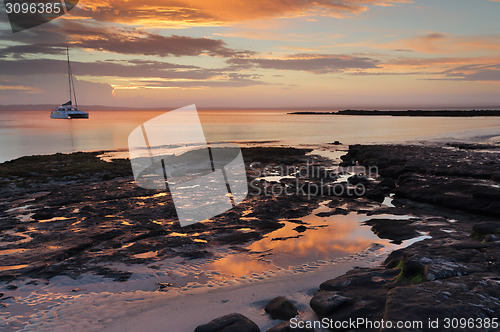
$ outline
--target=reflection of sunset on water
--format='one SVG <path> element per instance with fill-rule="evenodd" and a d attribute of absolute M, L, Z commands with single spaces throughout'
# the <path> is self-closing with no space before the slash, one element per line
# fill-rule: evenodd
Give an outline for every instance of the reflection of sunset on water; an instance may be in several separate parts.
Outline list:
<path fill-rule="evenodd" d="M 321 218 L 314 215 L 305 218 L 304 222 L 309 223 L 308 227 L 313 227 L 319 225 L 329 225 L 326 227 L 321 227 L 314 229 L 309 229 L 305 232 L 301 234 L 292 229 L 297 226 L 294 224 L 288 224 L 284 227 L 270 234 L 263 239 L 249 246 L 249 250 L 260 251 L 271 249 L 275 252 L 279 252 L 291 254 L 300 257 L 305 257 L 313 255 L 313 253 L 320 254 L 331 257 L 333 252 L 337 252 L 340 254 L 357 252 L 366 248 L 373 242 L 388 242 L 379 239 L 372 233 L 368 227 L 363 227 L 358 224 L 364 218 L 353 213 L 346 216 L 340 215 L 325 218 Z M 300 235 L 299 238 L 277 241 L 272 239 L 283 237 L 294 236 Z"/>
<path fill-rule="evenodd" d="M 268 270 L 272 269 L 272 265 L 263 261 L 260 261 L 249 256 L 244 255 L 231 255 L 218 260 L 217 260 L 212 263 L 208 264 L 209 268 L 223 273 L 233 277 L 238 277 Z"/>
<path fill-rule="evenodd" d="M 363 251 L 371 247 L 374 243 L 383 245 L 379 248 L 394 246 L 388 240 L 378 238 L 371 230 L 369 226 L 363 225 L 363 221 L 370 218 L 363 214 L 351 213 L 344 215 L 335 215 L 327 217 L 318 217 L 318 213 L 328 211 L 327 207 L 321 206 L 310 215 L 302 218 L 303 225 L 308 228 L 303 232 L 299 232 L 294 229 L 299 224 L 283 220 L 285 226 L 266 235 L 262 239 L 251 244 L 244 249 L 249 250 L 249 254 L 241 255 L 229 255 L 206 265 L 207 270 L 215 270 L 232 277 L 239 277 L 270 270 L 286 269 L 296 265 L 321 260 L 340 259 Z M 390 215 L 380 215 L 384 218 L 395 218 Z"/>

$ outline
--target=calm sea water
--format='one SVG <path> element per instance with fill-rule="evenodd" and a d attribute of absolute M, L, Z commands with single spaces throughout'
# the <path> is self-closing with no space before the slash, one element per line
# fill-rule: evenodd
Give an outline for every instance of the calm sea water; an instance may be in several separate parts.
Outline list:
<path fill-rule="evenodd" d="M 388 143 L 434 141 L 500 141 L 500 118 L 430 118 L 306 115 L 289 115 L 286 110 L 203 110 L 199 114 L 207 140 L 212 142 L 223 141 L 242 142 L 277 141 L 281 144 L 297 145 L 306 144 L 320 144 L 338 140 L 344 144 L 363 143 Z M 0 162 L 27 155 L 44 154 L 63 152 L 105 150 L 126 148 L 128 135 L 136 127 L 148 120 L 167 111 L 92 111 L 89 120 L 58 120 L 49 118 L 50 112 L 38 111 L 0 111 Z M 173 120 L 179 128 L 183 127 L 184 120 L 180 118 Z"/>

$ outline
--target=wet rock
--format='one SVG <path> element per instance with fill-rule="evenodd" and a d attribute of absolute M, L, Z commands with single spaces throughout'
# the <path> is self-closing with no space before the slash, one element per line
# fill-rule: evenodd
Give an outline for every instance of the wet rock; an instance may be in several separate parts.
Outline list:
<path fill-rule="evenodd" d="M 396 250 L 391 252 L 383 263 L 383 264 L 386 268 L 391 269 L 396 268 L 403 258 L 405 254 L 404 250 L 399 249 L 401 250 Z"/>
<path fill-rule="evenodd" d="M 0 281 L 5 282 L 10 282 L 17 279 L 15 274 L 7 273 L 5 274 L 0 274 Z"/>
<path fill-rule="evenodd" d="M 463 265 L 443 260 L 440 259 L 426 265 L 424 272 L 425 280 L 431 281 L 435 280 L 444 279 L 448 278 L 462 275 L 467 274 L 467 268 Z"/>
<path fill-rule="evenodd" d="M 389 239 L 396 243 L 401 243 L 401 241 L 413 238 L 418 236 L 419 234 L 416 229 L 412 226 L 413 220 L 403 219 L 404 220 L 386 219 L 371 219 L 366 221 L 365 220 L 365 224 L 371 226 L 371 230 L 381 238 Z"/>
<path fill-rule="evenodd" d="M 329 217 L 336 214 L 335 210 L 331 210 L 333 211 L 324 212 L 316 213 L 316 216 L 321 217 Z"/>
<path fill-rule="evenodd" d="M 495 282 L 484 275 L 472 276 L 450 278 L 445 282 L 430 282 L 414 285 L 409 285 L 393 288 L 388 292 L 385 306 L 384 317 L 385 320 L 399 320 L 414 321 L 423 320 L 424 324 L 429 319 L 434 319 L 439 318 L 441 322 L 446 318 L 451 319 L 455 318 L 459 319 L 464 317 L 485 318 L 498 311 L 498 298 L 500 291 L 497 286 L 492 286 Z M 424 325 L 424 327 L 413 330 L 432 331 Z"/>
<path fill-rule="evenodd" d="M 495 235 L 491 234 L 487 234 L 489 235 L 486 235 L 485 240 L 487 242 L 495 242 L 500 241 L 500 236 Z"/>
<path fill-rule="evenodd" d="M 374 287 L 381 282 L 391 281 L 399 274 L 399 269 L 394 269 L 374 268 L 372 269 L 355 269 L 350 271 L 344 275 L 323 282 L 320 286 L 320 290 L 331 291 L 344 291 L 348 288 L 353 287 L 357 288 L 360 287 Z"/>
<path fill-rule="evenodd" d="M 348 183 L 352 185 L 362 184 L 366 184 L 365 185 L 369 183 L 368 178 L 367 180 L 366 176 L 359 174 L 357 174 L 352 176 L 347 179 Z"/>
<path fill-rule="evenodd" d="M 333 291 L 325 291 L 319 290 L 314 296 L 311 300 L 310 303 L 311 308 L 318 314 L 323 316 L 327 316 L 333 313 L 338 309 L 343 306 L 347 305 L 352 304 L 352 301 L 348 298 L 341 295 L 337 292 Z"/>
<path fill-rule="evenodd" d="M 158 290 L 163 291 L 167 291 L 169 287 L 170 288 L 173 287 L 173 284 L 167 282 L 163 283 L 161 282 L 156 283 L 158 284 Z"/>
<path fill-rule="evenodd" d="M 288 320 L 296 316 L 298 312 L 295 306 L 291 301 L 284 297 L 280 296 L 273 299 L 266 305 L 265 310 L 274 319 Z"/>
<path fill-rule="evenodd" d="M 307 227 L 302 225 L 295 227 L 294 230 L 300 233 L 306 231 L 307 229 Z"/>
<path fill-rule="evenodd" d="M 378 189 L 370 189 L 366 192 L 365 196 L 369 199 L 382 203 L 384 200 L 386 196 L 386 195 L 382 190 Z"/>
<path fill-rule="evenodd" d="M 301 225 L 306 224 L 305 222 L 301 220 L 291 219 L 286 221 L 292 223 L 293 223 Z"/>
<path fill-rule="evenodd" d="M 0 271 L 0 280 L 9 282 L 24 276 L 47 279 L 61 274 L 76 278 L 83 273 L 101 274 L 116 280 L 126 280 L 129 276 L 101 269 L 117 261 L 127 264 L 153 264 L 162 259 L 175 257 L 194 258 L 205 258 L 213 255 L 210 247 L 222 244 L 236 245 L 258 240 L 265 234 L 284 226 L 282 220 L 302 218 L 318 206 L 318 198 L 304 195 L 281 196 L 251 195 L 236 208 L 213 218 L 213 223 L 191 225 L 180 230 L 172 198 L 169 192 L 139 188 L 133 180 L 129 160 L 117 159 L 110 163 L 102 161 L 97 157 L 98 153 L 76 153 L 21 158 L 14 162 L 0 163 L 0 170 L 17 176 L 4 177 L 10 184 L 1 191 L 2 205 L 10 209 L 22 207 L 21 200 L 29 199 L 29 212 L 34 213 L 32 221 L 21 222 L 4 209 L 0 209 L 0 231 L 15 230 L 2 235 L 2 242 L 10 243 L 5 249 L 27 249 L 20 255 L 15 253 L 3 255 L 2 259 L 5 266 L 27 265 L 22 269 Z M 243 148 L 247 165 L 255 161 L 261 161 L 260 171 L 268 164 L 304 166 L 314 159 L 315 170 L 324 161 L 317 161 L 314 156 L 305 156 L 310 150 L 279 148 Z M 195 234 L 202 232 L 214 241 L 194 242 Z M 135 257 L 136 255 L 156 250 L 157 255 L 146 259 Z M 173 232 L 186 234 L 183 236 L 168 236 Z M 250 232 L 236 231 L 241 228 L 251 228 Z M 29 172 L 37 172 L 36 180 Z M 108 174 L 121 175 L 111 179 Z"/>
<path fill-rule="evenodd" d="M 347 215 L 351 212 L 347 209 L 341 208 L 336 208 L 335 210 L 335 214 L 342 215 Z"/>
<path fill-rule="evenodd" d="M 393 190 L 397 198 L 407 198 L 415 201 L 428 203 L 443 207 L 500 217 L 500 188 L 493 186 L 488 186 L 479 180 L 497 181 L 498 167 L 499 160 L 496 154 L 481 152 L 473 152 L 466 150 L 454 151 L 440 147 L 405 145 L 381 145 L 373 146 L 351 145 L 347 155 L 343 157 L 343 161 L 349 161 L 348 165 L 358 163 L 366 167 L 376 165 L 380 176 L 397 180 L 397 187 Z"/>
<path fill-rule="evenodd" d="M 473 225 L 472 232 L 473 235 L 484 236 L 490 234 L 500 234 L 500 222 L 482 222 Z"/>
<path fill-rule="evenodd" d="M 391 189 L 396 187 L 396 183 L 395 180 L 389 177 L 386 177 L 381 180 L 378 185 L 379 187 L 383 187 Z"/>
<path fill-rule="evenodd" d="M 296 328 L 292 328 L 290 322 L 283 322 L 265 331 L 268 332 L 291 332 L 295 331 L 300 332 L 314 332 L 315 330 L 311 328 L 307 328 L 305 327 L 301 328 L 297 327 Z"/>
<path fill-rule="evenodd" d="M 194 332 L 260 332 L 259 327 L 252 321 L 243 315 L 237 313 L 233 313 L 215 319 L 206 324 L 199 326 L 195 328 Z"/>
<path fill-rule="evenodd" d="M 180 256 L 191 260 L 192 259 L 197 259 L 211 257 L 213 256 L 213 253 L 210 252 L 205 250 L 197 250 L 195 251 L 190 251 L 182 252 L 180 255 Z"/>

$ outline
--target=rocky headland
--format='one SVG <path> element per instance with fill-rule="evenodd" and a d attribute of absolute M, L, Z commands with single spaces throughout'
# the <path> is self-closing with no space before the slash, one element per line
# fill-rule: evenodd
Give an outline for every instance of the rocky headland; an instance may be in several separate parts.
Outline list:
<path fill-rule="evenodd" d="M 102 160 L 99 153 L 80 153 L 25 157 L 0 164 L 0 267 L 0 281 L 4 287 L 0 296 L 0 303 L 10 297 L 9 291 L 17 289 L 17 282 L 30 277 L 36 283 L 60 275 L 76 278 L 85 273 L 94 273 L 119 282 L 129 280 L 132 271 L 107 267 L 114 262 L 154 266 L 156 261 L 171 257 L 181 257 L 188 260 L 212 256 L 212 248 L 223 245 L 244 251 L 244 246 L 289 223 L 296 224 L 294 237 L 312 230 L 300 220 L 322 204 L 326 207 L 325 216 L 342 215 L 353 212 L 371 215 L 365 222 L 377 236 L 395 243 L 421 238 L 411 245 L 392 252 L 381 266 L 370 268 L 356 268 L 344 275 L 323 282 L 308 301 L 318 320 L 324 318 L 339 321 L 362 318 L 387 321 L 443 319 L 497 319 L 500 306 L 500 169 L 498 145 L 450 144 L 445 146 L 399 145 L 353 145 L 342 159 L 343 167 L 377 168 L 377 174 L 352 174 L 346 180 L 331 170 L 331 161 L 309 154 L 312 150 L 289 148 L 245 148 L 243 152 L 249 181 L 253 181 L 248 198 L 241 204 L 211 221 L 180 228 L 169 192 L 141 189 L 134 184 L 129 161 L 124 159 Z M 314 328 L 292 329 L 289 318 L 302 317 L 300 307 L 285 297 L 269 299 L 265 310 L 276 323 L 269 331 L 314 331 Z M 232 314 L 199 326 L 195 331 L 259 331 L 259 327 L 244 315 Z M 299 177 L 290 171 L 272 182 L 260 178 L 265 168 L 272 174 L 282 165 L 294 166 L 309 170 Z M 361 196 L 334 193 L 330 189 L 333 182 L 349 188 L 362 184 L 366 190 Z M 271 184 L 292 190 L 292 195 L 262 195 Z M 386 215 L 407 216 L 399 219 L 385 218 Z M 496 330 L 483 326 L 478 331 Z M 155 257 L 143 255 L 155 250 Z M 365 328 L 365 330 L 385 330 L 381 328 Z"/>

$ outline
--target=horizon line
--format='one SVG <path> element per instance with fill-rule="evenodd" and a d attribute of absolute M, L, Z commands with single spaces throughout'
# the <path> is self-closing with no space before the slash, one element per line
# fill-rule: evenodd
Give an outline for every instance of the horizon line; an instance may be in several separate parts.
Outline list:
<path fill-rule="evenodd" d="M 370 111 L 377 110 L 463 110 L 496 110 L 500 109 L 500 105 L 466 106 L 467 105 L 444 106 L 424 106 L 420 107 L 402 106 L 375 106 L 371 107 L 361 106 L 302 106 L 298 107 L 278 106 L 241 107 L 221 106 L 196 106 L 198 110 L 326 110 L 332 111 L 345 110 L 366 110 Z M 85 109 L 92 109 L 93 111 L 106 110 L 146 110 L 150 111 L 159 110 L 175 110 L 184 106 L 142 107 L 120 106 L 94 105 L 90 105 L 80 108 Z M 0 111 L 34 111 L 38 110 L 43 111 L 49 111 L 56 106 L 52 104 L 0 104 Z"/>

